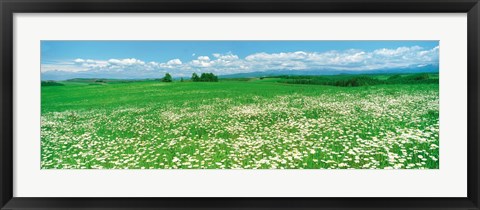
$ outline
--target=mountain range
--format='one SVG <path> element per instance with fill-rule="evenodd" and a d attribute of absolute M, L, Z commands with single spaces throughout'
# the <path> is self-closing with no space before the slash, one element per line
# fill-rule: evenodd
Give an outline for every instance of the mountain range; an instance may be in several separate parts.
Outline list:
<path fill-rule="evenodd" d="M 439 72 L 439 67 L 435 65 L 426 65 L 428 66 L 409 68 L 394 68 L 370 70 L 353 71 L 351 70 L 335 70 L 331 69 L 313 70 L 280 70 L 260 71 L 222 75 L 217 75 L 221 78 L 239 78 L 262 77 L 268 76 L 289 75 L 307 75 L 311 76 L 316 75 L 322 75 L 361 74 L 391 74 L 414 73 L 434 73 Z M 152 72 L 148 74 L 140 74 L 124 75 L 104 74 L 96 72 L 77 72 L 55 71 L 50 71 L 41 73 L 41 80 L 54 80 L 58 81 L 76 78 L 98 78 L 121 79 L 137 79 L 160 78 L 164 76 L 164 75 L 158 72 Z M 178 79 L 181 77 L 174 77 Z"/>

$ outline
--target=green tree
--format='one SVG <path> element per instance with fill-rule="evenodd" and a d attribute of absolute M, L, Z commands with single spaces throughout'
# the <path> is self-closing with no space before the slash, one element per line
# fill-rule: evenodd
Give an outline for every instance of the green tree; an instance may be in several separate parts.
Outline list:
<path fill-rule="evenodd" d="M 182 78 L 181 76 L 180 82 L 184 82 L 183 76 Z"/>
<path fill-rule="evenodd" d="M 194 82 L 196 82 L 200 81 L 200 77 L 195 73 L 193 73 L 192 76 L 191 80 Z"/>
<path fill-rule="evenodd" d="M 218 77 L 212 73 L 202 73 L 200 77 L 200 81 L 205 82 L 218 82 Z"/>
<path fill-rule="evenodd" d="M 218 76 L 217 76 L 212 73 L 211 72 L 212 78 L 212 82 L 218 82 Z"/>
<path fill-rule="evenodd" d="M 192 81 L 195 82 L 218 82 L 218 77 L 212 73 L 202 73 L 200 77 L 195 73 L 193 73 L 192 76 Z"/>
<path fill-rule="evenodd" d="M 173 81 L 172 77 L 168 72 L 167 74 L 166 72 L 165 77 L 162 78 L 162 82 L 172 82 Z"/>
<path fill-rule="evenodd" d="M 208 78 L 207 73 L 202 73 L 200 77 L 200 81 L 205 82 L 209 79 L 207 79 L 207 76 Z"/>

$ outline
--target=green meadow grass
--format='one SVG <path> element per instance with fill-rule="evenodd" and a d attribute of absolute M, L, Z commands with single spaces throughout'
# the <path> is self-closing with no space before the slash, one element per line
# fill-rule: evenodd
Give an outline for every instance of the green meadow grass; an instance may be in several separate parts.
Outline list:
<path fill-rule="evenodd" d="M 406 169 L 439 169 L 439 84 L 393 84 L 353 87 L 293 84 L 283 83 L 281 78 L 223 80 L 216 82 L 181 82 L 163 83 L 158 81 L 114 82 L 97 83 L 89 81 L 78 81 L 62 82 L 63 86 L 42 86 L 41 169 L 177 169 Z"/>

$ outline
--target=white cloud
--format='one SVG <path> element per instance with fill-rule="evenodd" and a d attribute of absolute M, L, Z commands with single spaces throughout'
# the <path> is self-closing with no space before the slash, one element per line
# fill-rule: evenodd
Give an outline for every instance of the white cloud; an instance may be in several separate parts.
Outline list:
<path fill-rule="evenodd" d="M 173 59 L 169 61 L 166 63 L 169 65 L 181 65 L 182 63 L 180 59 Z"/>
<path fill-rule="evenodd" d="M 144 61 L 138 60 L 134 58 L 129 58 L 125 59 L 120 59 L 122 60 L 116 59 L 109 59 L 108 62 L 111 65 L 127 66 L 136 65 L 144 65 L 145 63 Z"/>
<path fill-rule="evenodd" d="M 261 52 L 252 54 L 242 58 L 237 55 L 230 53 L 223 54 L 219 53 L 212 53 L 213 58 L 204 55 L 190 61 L 183 62 L 178 58 L 163 62 L 151 61 L 147 62 L 134 58 L 98 60 L 83 58 L 78 58 L 62 64 L 58 63 L 42 65 L 42 72 L 57 70 L 62 71 L 77 72 L 82 71 L 105 72 L 137 72 L 140 74 L 143 72 L 169 72 L 176 76 L 187 76 L 193 72 L 213 72 L 217 74 L 230 74 L 242 72 L 246 72 L 276 70 L 345 70 L 356 71 L 392 68 L 422 67 L 428 65 L 438 65 L 439 53 L 439 46 L 427 50 L 416 45 L 411 47 L 401 47 L 390 49 L 385 48 L 368 51 L 356 49 L 352 49 L 341 51 L 311 52 L 304 51 L 271 53 Z M 192 56 L 197 55 L 193 52 Z"/>
<path fill-rule="evenodd" d="M 41 64 L 41 72 L 59 71 L 70 72 L 79 72 L 88 71 L 91 69 L 69 64 Z"/>
<path fill-rule="evenodd" d="M 177 67 L 183 64 L 181 60 L 179 59 L 174 59 L 170 60 L 165 63 L 157 63 L 153 62 L 152 68 L 163 68 L 172 69 Z M 152 63 L 151 61 L 150 63 Z"/>
<path fill-rule="evenodd" d="M 201 61 L 208 61 L 211 59 L 207 56 L 199 56 L 197 59 Z"/>
<path fill-rule="evenodd" d="M 109 62 L 107 61 L 100 60 L 84 59 L 82 59 L 78 58 L 74 60 L 75 65 L 77 65 L 85 68 L 89 68 L 104 67 L 108 66 Z"/>
<path fill-rule="evenodd" d="M 395 49 L 387 49 L 385 48 L 376 50 L 372 53 L 379 55 L 388 56 L 398 56 L 408 54 L 406 53 L 416 52 L 422 49 L 422 48 L 418 46 L 415 46 L 411 47 L 399 47 Z"/>
<path fill-rule="evenodd" d="M 213 62 L 211 62 L 209 57 L 207 56 L 200 56 L 195 60 L 193 60 L 189 63 L 194 67 L 198 67 L 203 68 L 212 66 Z"/>

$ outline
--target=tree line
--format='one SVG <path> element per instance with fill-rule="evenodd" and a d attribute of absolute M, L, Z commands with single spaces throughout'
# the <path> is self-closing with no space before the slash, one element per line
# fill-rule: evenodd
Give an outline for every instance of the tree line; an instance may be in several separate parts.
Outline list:
<path fill-rule="evenodd" d="M 191 79 L 192 82 L 218 82 L 218 76 L 212 73 L 202 73 L 199 77 L 197 73 L 193 73 Z M 160 80 L 163 82 L 172 82 L 173 80 L 172 76 L 168 73 L 166 73 L 164 77 Z M 180 82 L 182 82 L 184 81 L 183 76 L 180 80 Z"/>
<path fill-rule="evenodd" d="M 386 79 L 379 79 L 372 76 L 364 75 L 338 76 L 325 77 L 323 76 L 278 76 L 276 76 L 283 79 L 278 82 L 284 83 L 295 84 L 327 85 L 332 86 L 351 87 L 364 86 L 382 85 L 391 84 L 438 84 L 439 81 L 438 78 L 431 78 L 429 73 L 419 73 L 418 74 L 400 75 L 393 75 Z"/>
<path fill-rule="evenodd" d="M 195 73 L 193 73 L 191 79 L 194 82 L 218 82 L 218 76 L 217 76 L 212 73 L 202 73 L 200 77 Z"/>

